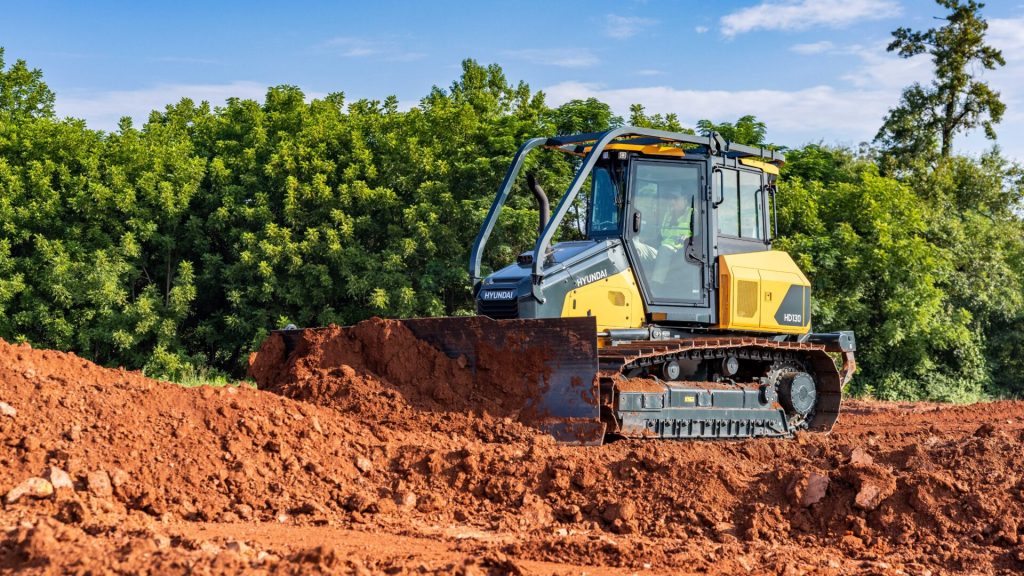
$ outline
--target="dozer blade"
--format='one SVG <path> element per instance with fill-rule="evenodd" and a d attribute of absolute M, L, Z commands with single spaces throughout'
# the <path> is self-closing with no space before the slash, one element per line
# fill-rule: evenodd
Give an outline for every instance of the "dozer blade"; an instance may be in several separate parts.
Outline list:
<path fill-rule="evenodd" d="M 463 358 L 477 385 L 499 386 L 512 401 L 521 401 L 520 421 L 549 433 L 559 442 L 584 445 L 598 445 L 603 441 L 605 426 L 600 420 L 599 397 L 597 382 L 597 341 L 596 319 L 592 317 L 548 319 L 496 320 L 483 316 L 411 319 L 402 321 L 416 336 L 441 350 L 451 358 Z"/>
<path fill-rule="evenodd" d="M 439 372 L 447 375 L 442 382 L 451 393 L 448 410 L 487 411 L 494 416 L 506 416 L 549 433 L 562 443 L 596 445 L 603 441 L 606 426 L 600 421 L 596 319 L 592 317 L 552 319 L 495 320 L 482 316 L 375 321 L 384 325 L 401 324 L 418 340 L 439 351 L 451 361 Z M 250 370 L 270 378 L 287 370 L 286 366 L 309 354 L 312 339 L 337 332 L 358 333 L 363 325 L 372 336 L 361 344 L 353 345 L 348 338 L 339 339 L 334 346 L 353 346 L 352 353 L 372 346 L 375 356 L 392 354 L 376 366 L 386 378 L 393 364 L 408 361 L 408 354 L 431 355 L 407 341 L 408 349 L 386 351 L 389 331 L 368 321 L 353 327 L 276 331 L 255 356 Z M 427 391 L 436 386 L 438 377 L 427 374 L 407 375 L 408 369 L 394 376 L 405 386 Z M 272 342 L 279 335 L 282 346 L 276 349 Z"/>

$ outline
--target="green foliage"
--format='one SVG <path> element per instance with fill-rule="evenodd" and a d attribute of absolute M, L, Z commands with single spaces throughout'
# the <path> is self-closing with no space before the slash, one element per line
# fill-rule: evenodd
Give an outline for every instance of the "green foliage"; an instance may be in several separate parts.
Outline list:
<path fill-rule="evenodd" d="M 856 326 L 861 373 L 854 382 L 857 392 L 871 392 L 884 399 L 936 398 L 963 399 L 977 396 L 979 379 L 978 349 L 964 325 L 970 317 L 948 305 L 936 283 L 950 272 L 947 255 L 922 237 L 927 227 L 925 206 L 901 183 L 878 175 L 876 167 L 866 165 L 852 181 L 837 182 L 827 187 L 819 182 L 791 178 L 781 187 L 779 197 L 779 225 L 787 234 L 777 246 L 796 255 L 801 268 L 813 279 L 813 314 L 816 330 L 833 330 Z M 935 362 L 939 356 L 948 356 L 951 362 L 944 364 Z"/>
<path fill-rule="evenodd" d="M 1024 318 L 1024 293 L 1019 279 L 1024 269 L 1024 225 L 1019 216 L 1024 190 L 1024 180 L 1020 166 L 1008 163 L 995 150 L 976 160 L 960 157 L 950 158 L 932 171 L 914 173 L 906 179 L 929 207 L 929 239 L 935 245 L 947 251 L 954 269 L 941 285 L 952 305 L 970 312 L 970 328 L 978 340 L 984 344 L 988 377 L 984 381 L 993 395 L 1024 393 L 1024 381 L 1020 376 L 1020 351 L 1024 343 L 1016 328 Z"/>
<path fill-rule="evenodd" d="M 29 69 L 25 60 L 19 60 L 13 65 L 5 70 L 4 48 L 0 46 L 0 121 L 6 123 L 20 121 L 28 118 L 45 117 L 52 117 L 55 95 L 42 80 L 42 72 L 37 69 Z"/>
<path fill-rule="evenodd" d="M 816 181 L 825 186 L 830 186 L 838 182 L 850 182 L 857 179 L 860 172 L 868 166 L 871 162 L 847 149 L 830 147 L 819 144 L 808 144 L 802 148 L 786 151 L 786 161 L 783 167 L 782 175 L 792 178 L 799 178 L 805 181 Z"/>
<path fill-rule="evenodd" d="M 614 115 L 610 107 L 606 104 L 593 97 L 586 100 L 573 100 L 562 105 L 550 112 L 549 117 L 549 123 L 553 125 L 555 134 L 563 135 L 598 132 L 623 125 L 623 121 L 621 117 Z"/>
<path fill-rule="evenodd" d="M 140 130 L 126 122 L 111 135 L 89 130 L 80 121 L 60 121 L 47 114 L 25 113 L 0 126 L 0 335 L 54 348 L 73 349 L 101 363 L 143 368 L 152 375 L 177 379 L 206 364 L 238 374 L 267 331 L 289 322 L 301 325 L 355 322 L 371 315 L 404 316 L 452 314 L 469 310 L 471 301 L 465 269 L 468 250 L 519 142 L 552 131 L 551 122 L 581 122 L 598 130 L 617 119 L 593 100 L 553 111 L 524 84 L 510 84 L 499 67 L 465 61 L 461 78 L 446 89 L 436 88 L 413 110 L 399 112 L 396 98 L 347 103 L 341 93 L 310 102 L 292 85 L 270 88 L 263 102 L 232 99 L 220 110 L 185 100 L 154 113 Z M 537 216 L 531 196 L 519 185 L 500 221 L 485 262 L 488 270 L 505 264 L 535 241 Z M 19 63 L 4 73 L 3 93 L 16 96 L 7 107 L 14 111 L 37 110 L 46 92 L 38 74 Z M 551 191 L 566 187 L 574 166 L 558 154 L 528 166 Z"/>
<path fill-rule="evenodd" d="M 935 170 L 900 180 L 879 176 L 876 164 L 847 150 L 810 145 L 789 154 L 779 195 L 779 226 L 785 235 L 776 246 L 791 252 L 813 282 L 815 330 L 837 330 L 853 326 L 857 333 L 860 371 L 853 384 L 855 392 L 870 393 L 885 399 L 973 400 L 989 395 L 1013 395 L 1022 391 L 1017 369 L 1022 340 L 1006 328 L 1022 317 L 1021 271 L 1024 230 L 1017 211 L 1023 191 L 1019 169 L 992 152 L 977 161 L 957 157 Z"/>
<path fill-rule="evenodd" d="M 934 159 L 937 144 L 939 158 L 949 158 L 952 153 L 953 138 L 956 134 L 981 126 L 989 139 L 996 139 L 994 125 L 1000 122 L 1006 107 L 998 94 L 975 76 L 982 70 L 993 70 L 1006 64 L 1001 52 L 983 43 L 988 24 L 979 12 L 985 5 L 974 0 L 935 0 L 950 12 L 944 19 L 947 25 L 918 32 L 902 26 L 893 32 L 893 40 L 886 49 L 907 58 L 926 53 L 931 54 L 936 76 L 930 86 L 912 85 L 904 91 L 900 104 L 890 111 L 876 137 L 883 149 L 888 162 L 898 169 Z"/>
<path fill-rule="evenodd" d="M 237 387 L 246 386 L 255 388 L 256 384 L 250 380 L 245 380 L 239 381 L 223 371 L 205 366 L 191 367 L 176 374 L 168 380 L 185 387 L 197 387 L 201 386 L 222 387 L 232 386 Z"/>
<path fill-rule="evenodd" d="M 82 122 L 52 118 L 53 95 L 42 82 L 40 74 L 19 62 L 2 74 L 3 113 L 10 115 L 0 125 L 0 263 L 5 278 L 0 283 L 0 335 L 60 349 L 74 349 L 102 363 L 141 367 L 158 357 L 153 350 L 173 350 L 178 361 L 190 362 L 179 331 L 196 296 L 193 264 L 178 247 L 178 229 L 203 176 L 203 161 L 192 154 L 192 144 L 186 133 L 174 133 L 154 127 L 139 131 L 127 126 L 116 134 L 106 135 L 86 129 Z"/>
<path fill-rule="evenodd" d="M 643 106 L 639 104 L 634 104 L 630 106 L 630 112 L 629 125 L 644 128 L 651 128 L 683 133 L 694 134 L 693 130 L 682 126 L 676 113 L 647 115 Z"/>
<path fill-rule="evenodd" d="M 754 115 L 745 115 L 737 120 L 735 124 L 728 122 L 717 124 L 707 119 L 703 119 L 697 122 L 697 132 L 702 135 L 707 136 L 714 132 L 718 132 L 726 141 L 755 146 L 760 145 L 766 145 L 765 138 L 768 130 L 765 123 L 757 120 Z"/>

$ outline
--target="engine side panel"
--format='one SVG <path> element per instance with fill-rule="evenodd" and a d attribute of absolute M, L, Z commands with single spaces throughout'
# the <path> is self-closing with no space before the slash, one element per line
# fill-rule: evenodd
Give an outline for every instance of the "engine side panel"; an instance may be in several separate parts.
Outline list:
<path fill-rule="evenodd" d="M 750 253 L 722 255 L 718 258 L 721 290 L 719 303 L 720 321 L 716 327 L 723 330 L 734 330 L 764 332 L 779 334 L 804 334 L 811 330 L 810 307 L 810 282 L 787 253 L 775 250 Z"/>

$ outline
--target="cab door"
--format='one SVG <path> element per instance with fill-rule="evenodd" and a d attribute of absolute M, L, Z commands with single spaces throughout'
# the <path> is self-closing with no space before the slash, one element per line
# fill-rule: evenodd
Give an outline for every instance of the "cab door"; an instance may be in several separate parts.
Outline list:
<path fill-rule="evenodd" d="M 629 184 L 630 220 L 627 224 L 627 245 L 646 303 L 682 306 L 706 306 L 704 265 L 706 254 L 703 203 L 705 162 L 638 159 L 631 162 Z"/>

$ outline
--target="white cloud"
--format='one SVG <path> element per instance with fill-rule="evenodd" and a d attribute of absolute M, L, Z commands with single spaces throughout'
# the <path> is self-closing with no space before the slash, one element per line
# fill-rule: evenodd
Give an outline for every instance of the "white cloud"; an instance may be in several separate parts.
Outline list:
<path fill-rule="evenodd" d="M 426 53 L 408 50 L 392 39 L 373 39 L 358 37 L 334 37 L 318 45 L 319 50 L 333 53 L 346 58 L 364 58 L 371 57 L 388 61 L 402 62 L 419 60 L 425 57 Z"/>
<path fill-rule="evenodd" d="M 528 62 L 533 64 L 557 66 L 567 68 L 584 68 L 593 66 L 599 63 L 599 58 L 587 49 L 577 49 L 553 48 L 551 49 L 523 49 L 502 52 L 507 57 Z"/>
<path fill-rule="evenodd" d="M 986 39 L 993 46 L 1001 50 L 1008 63 L 1024 61 L 1024 17 L 1015 19 L 992 19 L 988 20 L 989 27 Z"/>
<path fill-rule="evenodd" d="M 984 78 L 991 84 L 992 88 L 1000 92 L 1000 97 L 1007 107 L 1002 123 L 996 127 L 1001 144 L 1014 137 L 1024 140 L 1024 76 L 1019 72 L 1024 63 L 1024 17 L 1014 19 L 989 19 L 989 28 L 986 38 L 989 44 L 1000 50 L 1006 62 L 1005 66 L 993 71 L 985 71 Z M 1024 162 L 1024 150 L 1016 158 Z M 1007 146 L 1008 153 L 1012 150 Z"/>
<path fill-rule="evenodd" d="M 695 28 L 695 32 L 699 34 L 703 34 L 709 31 L 709 28 L 706 26 L 701 26 L 696 26 Z"/>
<path fill-rule="evenodd" d="M 900 6 L 892 0 L 785 0 L 780 2 L 765 1 L 758 5 L 742 9 L 723 16 L 720 20 L 723 34 L 729 37 L 759 29 L 772 30 L 797 30 L 820 26 L 841 27 L 858 21 L 882 19 L 899 14 Z"/>
<path fill-rule="evenodd" d="M 613 14 L 608 14 L 605 19 L 605 31 L 606 35 L 613 38 L 622 39 L 633 37 L 644 29 L 658 23 L 654 19 L 632 16 L 621 16 Z"/>
<path fill-rule="evenodd" d="M 872 138 L 889 106 L 894 103 L 891 92 L 880 90 L 863 90 L 843 91 L 824 85 L 791 91 L 773 90 L 687 90 L 661 86 L 607 89 L 599 85 L 575 82 L 564 82 L 544 89 L 550 103 L 556 105 L 574 99 L 597 98 L 609 104 L 616 113 L 626 114 L 631 103 L 642 103 L 649 112 L 677 112 L 684 123 L 693 126 L 698 119 L 707 118 L 717 121 L 730 121 L 747 114 L 753 114 L 768 125 L 773 140 L 782 144 L 797 145 L 822 138 L 855 141 L 868 140 Z"/>
<path fill-rule="evenodd" d="M 206 101 L 215 106 L 224 104 L 228 98 L 234 97 L 262 101 L 267 91 L 267 84 L 245 81 L 237 81 L 228 84 L 192 85 L 183 84 L 161 85 L 143 89 L 84 93 L 63 93 L 56 101 L 57 114 L 61 116 L 85 119 L 90 128 L 111 131 L 116 130 L 120 117 L 131 116 L 137 126 L 144 122 L 153 110 L 163 110 L 166 105 L 176 103 L 187 96 L 196 102 Z M 306 92 L 307 99 L 320 98 L 325 94 Z"/>
<path fill-rule="evenodd" d="M 660 70 L 656 69 L 640 69 L 633 72 L 639 76 L 656 76 L 664 74 L 664 72 Z"/>
<path fill-rule="evenodd" d="M 1019 73 L 1020 66 L 1024 65 L 1024 18 L 1011 19 L 990 19 L 986 42 L 1001 51 L 1006 61 L 1006 66 L 990 71 L 978 69 L 973 71 L 999 93 L 1007 107 L 1003 122 L 996 127 L 1001 141 L 1017 139 L 1016 133 L 1024 131 L 1016 126 L 1024 123 L 1024 75 Z M 866 89 L 888 89 L 894 94 L 894 106 L 903 89 L 914 82 L 929 84 L 933 76 L 933 64 L 929 55 L 924 54 L 910 58 L 903 58 L 885 51 L 886 42 L 873 46 L 867 47 L 856 45 L 836 50 L 841 52 L 858 56 L 861 63 L 841 78 L 856 87 Z M 1017 156 L 1024 161 L 1024 149 Z M 1024 135 L 1020 139 L 1024 144 Z"/>
<path fill-rule="evenodd" d="M 841 53 L 857 56 L 861 62 L 849 72 L 842 75 L 842 79 L 859 88 L 889 89 L 898 95 L 904 88 L 915 82 L 928 83 L 932 76 L 932 62 L 926 54 L 910 58 L 903 58 L 894 53 L 885 52 L 886 43 L 881 45 L 867 47 L 860 45 L 853 45 L 839 49 Z"/>
<path fill-rule="evenodd" d="M 321 47 L 344 57 L 356 58 L 370 56 L 378 53 L 379 48 L 373 46 L 372 42 L 363 38 L 351 37 L 335 37 L 324 42 Z"/>
<path fill-rule="evenodd" d="M 627 115 L 630 104 L 641 103 L 651 113 L 676 112 L 685 125 L 693 126 L 698 119 L 707 118 L 718 122 L 731 121 L 750 113 L 767 124 L 771 141 L 794 147 L 819 140 L 850 145 L 872 140 L 889 109 L 897 104 L 903 89 L 914 82 L 928 83 L 933 75 L 931 59 L 924 55 L 907 59 L 886 52 L 884 45 L 831 47 L 833 53 L 857 56 L 859 60 L 842 79 L 849 84 L 838 86 L 819 85 L 791 90 L 689 90 L 665 86 L 649 86 L 610 88 L 597 84 L 565 82 L 545 88 L 549 103 L 556 105 L 574 99 L 597 98 L 609 104 L 617 114 Z M 990 30 L 989 43 L 1003 51 L 1008 66 L 984 73 L 992 88 L 1000 92 L 1007 109 L 1001 124 L 996 127 L 1003 152 L 1009 158 L 1024 162 L 1024 78 L 1013 65 L 1024 63 L 1024 18 L 1015 21 L 997 22 Z M 957 137 L 956 148 L 959 152 L 976 154 L 992 146 L 978 130 L 964 137 Z"/>
<path fill-rule="evenodd" d="M 834 44 L 829 41 L 819 41 L 821 42 L 797 44 L 790 47 L 790 50 L 795 53 L 808 55 L 826 52 L 834 48 Z"/>

